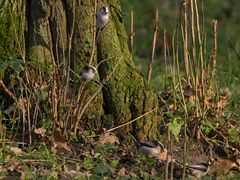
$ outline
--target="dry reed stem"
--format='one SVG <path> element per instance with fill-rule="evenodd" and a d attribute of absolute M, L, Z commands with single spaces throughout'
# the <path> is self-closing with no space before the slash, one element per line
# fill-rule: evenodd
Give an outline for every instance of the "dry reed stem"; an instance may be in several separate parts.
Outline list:
<path fill-rule="evenodd" d="M 169 154 L 167 153 L 166 161 L 165 166 L 165 178 L 163 179 L 168 180 L 169 174 L 169 170 L 168 172 L 169 167 L 169 163 L 168 158 L 169 160 Z M 171 133 L 168 127 L 167 128 L 167 144 L 166 149 L 167 147 L 167 152 L 170 152 L 170 146 L 171 138 L 170 140 L 171 136 Z M 171 161 L 169 162 L 172 162 L 172 154 L 171 157 Z"/>
<path fill-rule="evenodd" d="M 167 42 L 167 38 L 166 29 L 164 29 L 164 37 L 163 35 L 164 43 L 164 55 L 165 69 L 165 82 L 164 89 L 166 92 L 167 86 L 166 88 L 167 76 L 168 72 L 167 71 L 167 49 L 168 47 Z"/>
<path fill-rule="evenodd" d="M 99 88 L 86 102 L 86 103 L 83 107 L 81 111 L 79 111 L 79 113 L 77 115 L 77 119 L 75 123 L 74 130 L 74 134 L 76 135 L 78 127 L 79 124 L 82 116 L 86 109 L 90 103 L 96 96 L 100 91 L 102 88 L 103 87 L 99 87 Z"/>
<path fill-rule="evenodd" d="M 216 60 L 217 54 L 217 20 L 212 19 L 214 20 L 212 20 L 213 26 L 213 31 L 214 41 L 214 45 L 212 53 L 212 78 L 213 82 L 215 80 L 216 72 L 216 64 L 217 58 Z"/>
<path fill-rule="evenodd" d="M 2 78 L 1 80 L 0 78 L 0 84 L 3 88 L 3 89 L 14 101 L 19 108 L 21 107 L 18 105 L 18 101 L 14 94 L 7 88 L 3 82 Z"/>
<path fill-rule="evenodd" d="M 94 58 L 96 43 L 96 19 L 97 5 L 97 0 L 94 0 L 94 8 L 93 23 L 93 37 L 92 50 L 89 62 L 89 64 L 87 65 L 91 66 L 92 64 L 93 58 Z"/>
<path fill-rule="evenodd" d="M 130 121 L 123 124 L 110 129 L 105 132 L 110 132 L 123 127 L 132 123 L 136 121 L 149 114 L 150 113 L 151 113 L 157 110 L 158 108 L 158 107 L 154 109 L 149 111 L 138 117 Z"/>
<path fill-rule="evenodd" d="M 49 19 L 46 20 L 47 26 L 48 43 L 48 44 L 50 52 L 52 62 L 53 66 L 52 77 L 52 109 L 54 124 L 53 129 L 55 128 L 58 121 L 58 106 L 57 89 L 57 66 L 55 60 L 54 53 L 53 55 L 52 37 L 51 35 Z"/>
<path fill-rule="evenodd" d="M 199 14 L 198 9 L 197 0 L 194 0 L 195 13 L 196 19 L 196 25 L 198 41 L 199 49 L 200 66 L 200 71 L 201 79 L 200 84 L 201 88 L 200 101 L 202 105 L 201 108 L 202 106 L 202 113 L 201 115 L 202 117 L 206 108 L 205 101 L 205 86 L 206 84 L 204 82 L 204 78 L 205 74 L 204 65 L 203 51 L 203 47 L 201 34 L 200 27 Z"/>
<path fill-rule="evenodd" d="M 229 45 L 233 50 L 239 60 L 240 60 L 240 54 L 235 47 L 232 42 L 229 36 L 227 36 L 227 40 L 229 44 Z"/>
<path fill-rule="evenodd" d="M 158 13 L 158 9 L 157 8 L 155 15 L 155 25 L 153 39 L 151 54 L 149 61 L 148 68 L 148 83 L 150 84 L 152 72 L 152 66 L 155 52 L 156 44 L 157 37 L 158 27 L 158 21 L 159 17 Z"/>
<path fill-rule="evenodd" d="M 198 76 L 199 74 L 198 69 L 199 71 L 198 67 L 196 51 L 196 47 L 195 26 L 195 17 L 194 4 L 193 0 L 190 0 L 191 14 L 191 22 L 190 20 L 191 28 L 192 45 L 192 50 L 193 64 L 194 78 L 195 94 L 195 100 L 196 112 L 196 116 L 199 117 L 200 110 L 201 112 L 201 106 L 200 108 L 198 104 L 199 100 L 198 91 L 199 78 Z"/>
<path fill-rule="evenodd" d="M 187 6 L 188 2 L 187 0 L 183 0 L 183 5 L 184 21 L 184 29 L 183 33 L 184 33 L 183 37 L 184 41 L 184 57 L 185 67 L 187 79 L 187 82 L 190 82 L 190 73 L 189 66 L 188 51 L 188 25 L 187 10 Z"/>

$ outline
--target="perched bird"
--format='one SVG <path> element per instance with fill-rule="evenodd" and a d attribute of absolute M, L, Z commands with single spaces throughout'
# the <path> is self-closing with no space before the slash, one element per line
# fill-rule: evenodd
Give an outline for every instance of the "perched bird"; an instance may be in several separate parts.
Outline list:
<path fill-rule="evenodd" d="M 96 16 L 96 39 L 98 39 L 99 35 L 101 30 L 105 27 L 109 20 L 110 14 L 108 7 L 101 7 L 97 13 Z"/>
<path fill-rule="evenodd" d="M 137 141 L 136 143 L 137 149 L 138 149 L 140 153 L 144 154 L 146 156 L 151 156 L 155 157 L 159 155 L 159 153 L 161 153 L 162 152 L 164 148 L 163 144 L 159 143 L 161 142 L 155 141 L 157 142 L 149 141 Z"/>
<path fill-rule="evenodd" d="M 97 72 L 96 68 L 92 66 L 85 66 L 82 70 L 81 68 L 80 75 L 80 79 L 81 81 L 86 83 L 92 80 L 95 76 Z"/>
<path fill-rule="evenodd" d="M 92 81 L 105 89 L 107 88 L 101 83 L 95 80 L 93 80 L 93 79 L 97 73 L 97 69 L 95 67 L 91 66 L 85 66 L 82 70 L 81 68 L 80 75 L 80 80 L 85 83 Z"/>

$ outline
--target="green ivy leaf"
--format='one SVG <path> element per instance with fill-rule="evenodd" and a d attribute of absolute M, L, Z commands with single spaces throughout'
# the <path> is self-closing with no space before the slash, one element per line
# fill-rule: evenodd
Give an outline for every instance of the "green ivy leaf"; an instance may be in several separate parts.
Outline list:
<path fill-rule="evenodd" d="M 113 168 L 117 168 L 119 164 L 119 160 L 113 160 L 112 159 L 111 164 Z"/>
<path fill-rule="evenodd" d="M 170 130 L 175 137 L 178 142 L 178 136 L 180 133 L 181 128 L 184 123 L 180 117 L 176 117 L 171 121 L 173 122 L 169 122 L 167 125 Z"/>
<path fill-rule="evenodd" d="M 8 62 L 8 63 L 11 68 L 18 74 L 25 69 L 23 68 L 25 67 L 23 67 L 20 59 L 16 59 L 14 58 L 12 59 Z"/>
<path fill-rule="evenodd" d="M 109 172 L 109 168 L 107 166 L 103 165 L 100 165 L 96 166 L 93 170 L 94 173 L 103 175 L 108 173 Z"/>

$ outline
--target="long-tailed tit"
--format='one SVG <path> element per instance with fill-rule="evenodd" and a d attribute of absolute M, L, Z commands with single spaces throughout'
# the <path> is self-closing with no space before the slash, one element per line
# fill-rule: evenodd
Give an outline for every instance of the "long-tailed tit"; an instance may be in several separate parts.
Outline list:
<path fill-rule="evenodd" d="M 203 176 L 206 176 L 208 173 L 210 169 L 210 163 L 201 163 L 199 164 L 192 165 L 188 167 L 187 168 L 187 173 L 189 173 L 189 175 L 199 178 Z"/>
<path fill-rule="evenodd" d="M 96 36 L 97 40 L 99 36 L 101 30 L 105 27 L 109 20 L 110 14 L 108 7 L 101 7 L 97 13 L 96 16 Z"/>
<path fill-rule="evenodd" d="M 137 145 L 137 149 L 138 149 L 140 153 L 144 154 L 146 156 L 151 156 L 155 157 L 159 155 L 159 153 L 161 153 L 162 152 L 164 148 L 163 144 L 157 141 L 156 142 L 150 141 L 139 141 L 135 144 Z"/>
<path fill-rule="evenodd" d="M 93 80 L 93 79 L 97 73 L 97 71 L 95 67 L 91 66 L 85 66 L 82 70 L 81 68 L 80 75 L 80 80 L 85 83 L 92 81 L 99 85 L 100 86 L 104 87 L 105 88 L 106 88 L 103 84 L 95 80 Z"/>
<path fill-rule="evenodd" d="M 81 68 L 80 75 L 80 79 L 81 81 L 86 83 L 92 80 L 95 76 L 97 72 L 96 68 L 92 66 L 85 66 L 82 70 Z"/>

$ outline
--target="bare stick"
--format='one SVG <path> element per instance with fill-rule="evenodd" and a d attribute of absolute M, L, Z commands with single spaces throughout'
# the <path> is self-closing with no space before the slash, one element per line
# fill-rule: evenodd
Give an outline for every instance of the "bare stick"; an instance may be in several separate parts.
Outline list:
<path fill-rule="evenodd" d="M 227 39 L 230 46 L 232 48 L 236 55 L 239 60 L 240 60 L 240 54 L 235 47 L 232 42 L 229 36 L 227 36 Z"/>
<path fill-rule="evenodd" d="M 109 132 L 110 132 L 123 127 L 136 121 L 150 113 L 151 113 L 159 108 L 156 108 L 152 110 L 147 112 L 144 114 L 132 120 L 121 125 L 115 127 L 108 130 L 106 131 Z"/>
<path fill-rule="evenodd" d="M 54 129 L 58 120 L 58 106 L 57 89 L 57 67 L 54 56 L 53 51 L 52 37 L 51 35 L 49 19 L 47 19 L 46 24 L 47 22 L 47 27 L 48 43 L 49 49 L 51 57 L 53 67 L 52 78 L 52 110 L 54 122 L 54 126 L 53 129 Z"/>
<path fill-rule="evenodd" d="M 14 95 L 5 85 L 2 80 L 0 80 L 0 84 L 3 88 L 3 89 L 14 101 L 18 106 L 18 101 L 16 97 Z"/>
<path fill-rule="evenodd" d="M 214 45 L 212 53 L 212 78 L 213 82 L 215 80 L 216 72 L 216 64 L 217 48 L 217 20 L 212 19 L 214 20 L 212 20 L 213 26 L 213 31 L 214 41 Z"/>
<path fill-rule="evenodd" d="M 94 56 L 95 52 L 96 40 L 96 18 L 97 4 L 97 0 L 94 0 L 94 9 L 93 24 L 93 38 L 92 49 L 91 56 L 89 62 L 89 64 L 87 65 L 91 66 Z"/>
<path fill-rule="evenodd" d="M 196 14 L 196 26 L 198 38 L 199 51 L 200 59 L 200 66 L 201 82 L 200 80 L 201 90 L 200 101 L 202 104 L 202 112 L 204 112 L 205 108 L 205 102 L 204 104 L 205 100 L 204 101 L 205 97 L 205 86 L 204 79 L 205 73 L 203 59 L 203 49 L 201 33 L 200 29 L 200 25 L 198 9 L 197 0 L 194 0 L 195 12 L 196 12 L 195 16 Z"/>
<path fill-rule="evenodd" d="M 188 4 L 187 0 L 183 0 L 183 4 L 184 20 L 184 37 L 183 35 L 184 41 L 184 59 L 186 72 L 187 78 L 188 83 L 190 80 L 189 64 L 188 55 L 188 26 L 187 11 L 187 2 Z"/>
<path fill-rule="evenodd" d="M 158 27 L 158 9 L 156 10 L 155 21 L 155 26 L 154 30 L 153 41 L 151 55 L 149 60 L 148 69 L 148 83 L 150 83 L 152 71 L 152 66 L 155 52 L 156 44 L 157 37 Z"/>
<path fill-rule="evenodd" d="M 78 115 L 77 118 L 74 129 L 74 134 L 78 133 L 77 132 L 77 129 L 82 116 L 86 109 L 90 103 L 96 96 L 100 91 L 102 87 L 101 87 L 87 100 L 85 105 Z"/>
<path fill-rule="evenodd" d="M 164 89 L 166 92 L 167 87 L 166 89 L 167 76 L 168 72 L 167 71 L 167 36 L 166 29 L 164 29 L 164 55 L 165 69 L 165 82 Z"/>

